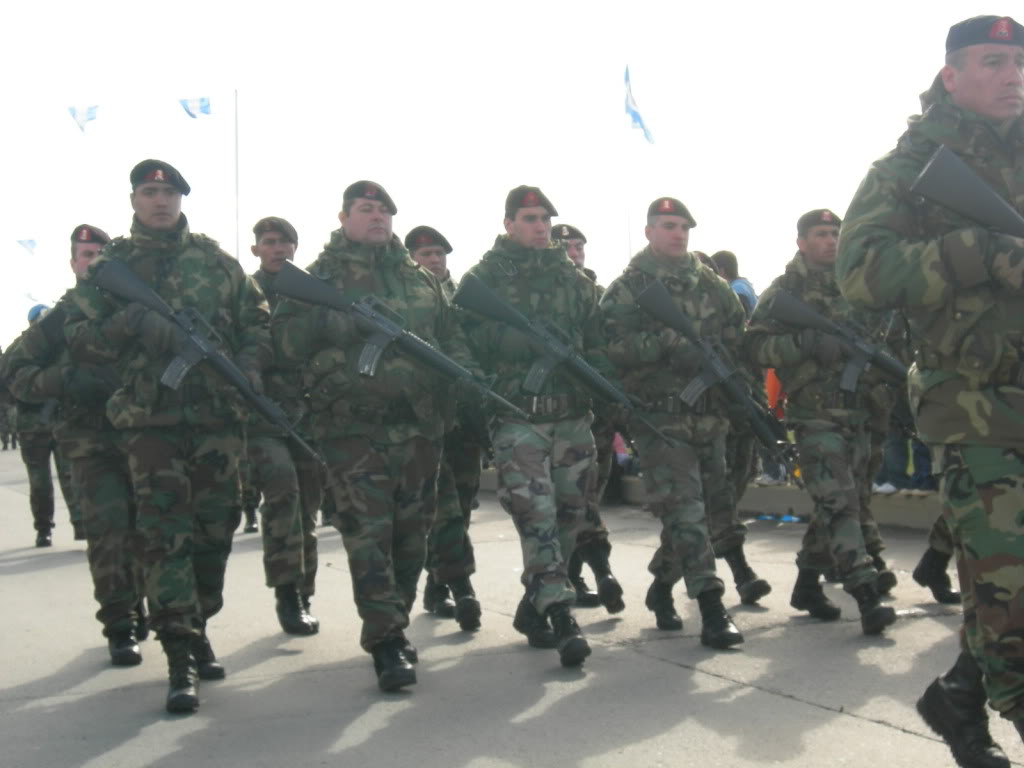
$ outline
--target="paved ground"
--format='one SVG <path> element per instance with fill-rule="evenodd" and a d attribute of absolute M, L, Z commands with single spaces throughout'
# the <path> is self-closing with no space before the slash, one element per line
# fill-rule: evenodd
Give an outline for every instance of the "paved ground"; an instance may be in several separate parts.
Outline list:
<path fill-rule="evenodd" d="M 901 579 L 893 602 L 902 618 L 879 639 L 861 635 L 855 604 L 837 588 L 828 587 L 845 612 L 842 621 L 826 625 L 799 616 L 787 606 L 801 524 L 758 521 L 752 525 L 748 553 L 756 569 L 776 586 L 761 608 L 742 608 L 731 589 L 727 599 L 748 642 L 738 652 L 712 652 L 700 646 L 697 606 L 676 592 L 686 627 L 682 633 L 658 632 L 642 603 L 648 580 L 645 567 L 656 543 L 656 524 L 642 510 L 621 506 L 606 513 L 614 541 L 613 566 L 626 590 L 627 610 L 614 618 L 597 609 L 577 614 L 595 651 L 582 670 L 562 670 L 553 651 L 532 650 L 510 626 L 519 594 L 520 552 L 513 529 L 490 496 L 483 499 L 472 529 L 480 570 L 474 581 L 484 605 L 483 630 L 471 635 L 416 609 L 409 635 L 420 648 L 419 683 L 408 694 L 384 695 L 377 690 L 371 664 L 358 645 L 358 629 L 341 542 L 335 530 L 321 529 L 321 579 L 313 605 L 323 630 L 313 638 L 289 638 L 276 625 L 271 591 L 263 586 L 258 536 L 238 534 L 228 572 L 225 610 L 211 622 L 211 638 L 230 675 L 224 682 L 203 684 L 199 714 L 176 718 L 164 714 L 165 664 L 154 641 L 143 643 L 144 663 L 134 669 L 112 669 L 96 622 L 83 543 L 73 542 L 65 511 L 60 510 L 53 549 L 34 549 L 26 486 L 17 454 L 0 452 L 0 613 L 7 621 L 0 639 L 0 766 L 40 768 L 142 766 L 402 766 L 460 768 L 646 766 L 884 766 L 890 768 L 954 765 L 947 750 L 918 719 L 912 704 L 934 675 L 948 667 L 956 653 L 957 611 L 935 605 L 908 575 L 923 548 L 923 532 L 888 528 L 889 554 Z M 994 719 L 992 730 L 1017 763 L 1024 763 L 1024 749 L 1009 724 Z"/>

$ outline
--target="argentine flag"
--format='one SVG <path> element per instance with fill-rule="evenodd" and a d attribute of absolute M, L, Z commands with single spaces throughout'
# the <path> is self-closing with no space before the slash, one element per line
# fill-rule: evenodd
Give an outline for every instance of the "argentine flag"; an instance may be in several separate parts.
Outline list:
<path fill-rule="evenodd" d="M 195 120 L 199 114 L 211 114 L 210 100 L 207 96 L 193 99 L 179 99 L 180 103 L 187 115 Z"/>
<path fill-rule="evenodd" d="M 25 239 L 23 240 L 17 240 L 18 244 L 22 246 L 28 253 L 33 255 L 37 244 L 36 240 L 32 239 Z"/>
<path fill-rule="evenodd" d="M 69 112 L 72 117 L 82 132 L 84 133 L 85 127 L 88 122 L 96 119 L 98 107 L 97 105 L 82 107 L 69 107 Z"/>
<path fill-rule="evenodd" d="M 628 65 L 625 70 L 625 112 L 631 119 L 634 128 L 638 128 L 642 130 L 645 138 L 649 143 L 654 143 L 653 137 L 643 121 L 631 91 L 631 84 Z"/>

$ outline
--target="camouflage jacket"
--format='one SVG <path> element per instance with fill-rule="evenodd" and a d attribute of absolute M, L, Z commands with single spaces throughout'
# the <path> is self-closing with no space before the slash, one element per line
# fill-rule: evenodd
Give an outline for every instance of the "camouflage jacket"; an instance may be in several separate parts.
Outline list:
<path fill-rule="evenodd" d="M 798 252 L 787 266 L 784 274 L 777 278 L 762 295 L 751 316 L 744 342 L 744 349 L 748 357 L 759 365 L 774 368 L 787 396 L 786 418 L 788 422 L 839 421 L 854 424 L 865 423 L 870 410 L 883 405 L 874 403 L 875 388 L 884 382 L 875 374 L 865 370 L 858 382 L 858 390 L 852 397 L 840 391 L 839 384 L 845 361 L 841 359 L 831 368 L 822 367 L 812 350 L 801 349 L 801 328 L 781 324 L 768 316 L 771 299 L 778 291 L 783 290 L 804 301 L 821 315 L 869 340 L 875 338 L 870 329 L 878 329 L 879 317 L 855 311 L 841 295 L 833 269 L 809 269 L 802 254 Z M 876 395 L 881 396 L 885 389 L 880 389 Z"/>
<path fill-rule="evenodd" d="M 576 268 L 560 244 L 536 250 L 519 245 L 503 234 L 497 238 L 494 245 L 469 272 L 479 278 L 500 297 L 531 320 L 542 323 L 558 334 L 598 371 L 613 382 L 617 381 L 614 369 L 607 358 L 600 328 L 596 285 Z M 540 354 L 527 343 L 525 336 L 513 328 L 467 311 L 460 314 L 471 348 L 485 372 L 497 376 L 492 389 L 506 398 L 520 401 L 529 396 L 522 388 L 525 378 Z M 579 404 L 588 406 L 592 395 L 557 365 L 545 382 L 540 395 L 575 395 Z"/>
<path fill-rule="evenodd" d="M 52 428 L 55 438 L 59 440 L 68 458 L 77 458 L 108 449 L 115 430 L 105 415 L 106 402 L 120 384 L 113 366 L 72 365 L 63 330 L 64 316 L 71 298 L 70 290 L 57 303 L 43 319 L 26 329 L 4 356 L 0 376 L 9 382 L 10 389 L 26 409 L 50 410 L 53 418 L 44 420 L 40 427 Z"/>
<path fill-rule="evenodd" d="M 269 312 L 265 297 L 233 257 L 222 251 L 211 238 L 190 233 L 184 215 L 174 232 L 157 232 L 146 229 L 134 219 L 130 238 L 118 237 L 108 244 L 72 293 L 65 330 L 74 363 L 115 364 L 122 384 L 107 403 L 107 416 L 115 427 L 122 429 L 185 424 L 218 427 L 243 421 L 246 415 L 242 401 L 233 388 L 204 363 L 197 364 L 186 376 L 178 391 L 161 384 L 160 377 L 174 357 L 173 351 L 155 353 L 146 349 L 138 336 L 111 332 L 125 323 L 125 308 L 128 303 L 101 290 L 91 281 L 96 269 L 109 260 L 121 260 L 176 311 L 193 309 L 213 328 L 221 351 L 245 372 L 259 373 L 270 361 Z"/>
<path fill-rule="evenodd" d="M 965 443 L 1020 447 L 1024 433 L 1024 294 L 1022 290 L 1024 241 L 987 230 L 909 192 L 910 186 L 938 145 L 948 146 L 1019 212 L 1024 212 L 1024 119 L 998 126 L 952 104 L 939 77 L 922 97 L 923 115 L 912 117 L 895 150 L 874 163 L 856 193 L 842 227 L 837 268 L 840 287 L 851 302 L 878 310 L 898 308 L 906 315 L 916 352 L 910 379 L 911 400 L 921 439 L 932 444 Z"/>
<path fill-rule="evenodd" d="M 18 433 L 52 432 L 58 418 L 59 403 L 56 398 L 49 396 L 36 400 L 26 400 L 18 396 L 15 391 L 13 377 L 15 363 L 21 355 L 22 337 L 18 337 L 9 346 L 0 359 L 0 377 L 6 385 L 8 397 L 12 403 L 15 415 L 14 428 Z"/>
<path fill-rule="evenodd" d="M 355 367 L 366 340 L 360 331 L 337 336 L 337 325 L 331 323 L 332 310 L 283 298 L 274 313 L 272 324 L 277 363 L 283 368 L 301 372 L 304 389 L 309 393 L 313 434 L 318 439 L 370 434 L 374 439 L 398 443 L 420 435 L 434 440 L 442 437 L 446 415 L 450 413 L 450 383 L 409 358 L 392 344 L 384 352 L 374 377 L 362 376 Z M 385 246 L 361 245 L 348 240 L 343 230 L 336 230 L 309 271 L 355 301 L 370 294 L 383 301 L 401 319 L 404 328 L 440 350 L 465 367 L 477 371 L 450 306 L 436 277 L 416 264 L 396 236 Z"/>
<path fill-rule="evenodd" d="M 704 441 L 726 432 L 729 425 L 725 399 L 718 386 L 708 390 L 694 408 L 670 415 L 666 403 L 678 400 L 678 396 L 699 372 L 699 365 L 683 367 L 670 362 L 674 345 L 665 325 L 637 306 L 635 298 L 657 279 L 665 285 L 679 310 L 689 318 L 698 334 L 709 342 L 719 345 L 731 363 L 739 363 L 739 349 L 745 318 L 741 304 L 727 284 L 690 253 L 679 259 L 659 259 L 648 247 L 634 256 L 622 274 L 609 285 L 601 300 L 600 310 L 610 358 L 620 372 L 625 390 L 651 406 L 655 418 L 671 423 L 695 440 Z"/>

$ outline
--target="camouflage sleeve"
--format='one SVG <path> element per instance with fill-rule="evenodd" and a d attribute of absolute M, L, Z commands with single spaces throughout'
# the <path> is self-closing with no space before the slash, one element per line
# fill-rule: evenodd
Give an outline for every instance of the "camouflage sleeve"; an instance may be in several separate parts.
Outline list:
<path fill-rule="evenodd" d="M 652 330 L 641 310 L 637 307 L 634 294 L 622 277 L 612 283 L 605 292 L 600 303 L 600 315 L 602 328 L 607 344 L 607 356 L 612 363 L 623 368 L 656 363 L 667 354 L 671 345 L 671 340 L 666 340 L 659 331 Z"/>
<path fill-rule="evenodd" d="M 436 327 L 437 333 L 437 338 L 443 352 L 456 362 L 479 378 L 483 375 L 480 367 L 472 354 L 468 340 L 454 308 L 450 303 L 444 291 L 439 288 L 438 293 L 440 310 Z"/>
<path fill-rule="evenodd" d="M 1020 240 L 994 234 L 965 222 L 957 229 L 951 224 L 941 235 L 925 235 L 919 220 L 920 212 L 911 201 L 909 186 L 922 168 L 919 163 L 909 156 L 891 155 L 875 163 L 857 190 L 842 226 L 836 268 L 837 279 L 844 295 L 852 304 L 877 309 L 904 307 L 937 307 L 947 304 L 958 289 L 971 289 L 992 280 L 991 271 L 995 263 L 1009 262 L 1014 251 L 1021 255 Z"/>
<path fill-rule="evenodd" d="M 127 327 L 127 309 L 112 302 L 88 279 L 93 272 L 96 264 L 105 261 L 102 255 L 90 267 L 85 280 L 80 280 L 71 293 L 66 307 L 67 317 L 64 328 L 65 336 L 71 358 L 74 362 L 100 365 L 116 363 L 122 358 L 122 353 L 133 341 L 131 329 Z"/>
<path fill-rule="evenodd" d="M 721 293 L 723 305 L 725 309 L 722 327 L 721 343 L 727 354 L 750 388 L 754 388 L 756 377 L 743 348 L 743 339 L 746 323 L 746 312 L 738 296 L 724 281 L 720 281 L 720 285 L 717 289 Z"/>
<path fill-rule="evenodd" d="M 60 399 L 64 392 L 64 374 L 67 366 L 61 359 L 61 350 L 52 345 L 39 323 L 28 328 L 10 347 L 0 363 L 0 378 L 6 381 L 12 394 L 20 401 L 32 403 L 42 403 L 49 399 Z"/>
<path fill-rule="evenodd" d="M 271 319 L 271 337 L 275 362 L 282 368 L 294 370 L 300 369 L 311 361 L 317 349 L 317 345 L 320 334 L 317 329 L 323 324 L 317 320 L 325 314 L 325 310 L 293 299 L 281 298 L 277 304 Z"/>
<path fill-rule="evenodd" d="M 236 363 L 244 372 L 261 372 L 270 366 L 273 360 L 273 349 L 270 333 L 270 312 L 267 300 L 262 290 L 254 279 L 243 272 L 239 266 L 237 271 L 241 276 L 240 284 L 236 293 L 235 319 L 239 330 L 239 348 L 236 355 Z"/>
<path fill-rule="evenodd" d="M 583 355 L 585 360 L 604 377 L 621 389 L 618 372 L 609 357 L 606 339 L 604 334 L 603 321 L 599 307 L 599 300 L 601 296 L 601 290 L 588 279 L 585 297 L 586 312 L 583 330 Z"/>
<path fill-rule="evenodd" d="M 770 298 L 781 288 L 780 277 L 765 291 L 754 310 L 742 339 L 742 355 L 751 362 L 761 367 L 782 368 L 801 362 L 805 356 L 799 345 L 798 338 L 799 332 L 775 322 L 768 317 L 766 309 L 770 304 Z"/>

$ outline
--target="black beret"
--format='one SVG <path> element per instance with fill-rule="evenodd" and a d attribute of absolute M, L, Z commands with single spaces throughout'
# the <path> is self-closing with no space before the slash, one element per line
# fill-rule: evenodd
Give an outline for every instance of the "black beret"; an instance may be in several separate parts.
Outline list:
<path fill-rule="evenodd" d="M 551 216 L 558 216 L 558 212 L 538 187 L 522 185 L 513 189 L 508 193 L 505 204 L 505 217 L 513 220 L 518 209 L 526 207 L 544 207 Z"/>
<path fill-rule="evenodd" d="M 344 192 L 342 201 L 346 204 L 359 198 L 366 199 L 383 202 L 393 215 L 397 214 L 397 208 L 391 198 L 382 186 L 373 182 L 365 180 L 361 180 L 351 184 Z"/>
<path fill-rule="evenodd" d="M 946 54 L 950 53 L 968 46 L 983 44 L 1002 44 L 1024 47 L 1024 27 L 1011 18 L 987 15 L 974 17 L 955 24 L 949 30 L 946 41 Z"/>
<path fill-rule="evenodd" d="M 278 217 L 270 216 L 262 219 L 257 222 L 253 228 L 253 232 L 257 242 L 264 233 L 271 232 L 275 232 L 281 234 L 285 239 L 297 246 L 297 233 L 294 227 L 285 219 Z"/>
<path fill-rule="evenodd" d="M 564 224 L 560 224 L 552 227 L 551 240 L 569 240 L 578 239 L 585 243 L 588 241 L 580 230 L 570 225 Z"/>
<path fill-rule="evenodd" d="M 162 161 L 153 159 L 147 159 L 136 165 L 130 173 L 130 182 L 133 190 L 141 184 L 149 182 L 160 182 L 168 184 L 178 189 L 182 194 L 187 196 L 191 190 L 189 185 L 178 171 L 171 165 Z"/>
<path fill-rule="evenodd" d="M 110 237 L 102 230 L 97 227 L 87 224 L 80 224 L 71 232 L 71 243 L 94 243 L 102 245 L 110 242 Z"/>
<path fill-rule="evenodd" d="M 690 228 L 696 227 L 696 222 L 684 204 L 677 199 L 668 197 L 661 197 L 652 202 L 648 208 L 647 217 L 665 215 L 680 216 L 688 220 Z"/>
<path fill-rule="evenodd" d="M 797 224 L 798 234 L 799 237 L 804 237 L 813 226 L 825 225 L 841 227 L 841 219 L 833 212 L 827 209 L 815 209 L 804 214 L 800 217 Z"/>
<path fill-rule="evenodd" d="M 443 235 L 435 229 L 425 225 L 414 227 L 406 236 L 404 242 L 405 248 L 411 252 L 424 247 L 439 246 L 443 248 L 446 254 L 450 254 L 453 250 L 451 245 Z"/>

